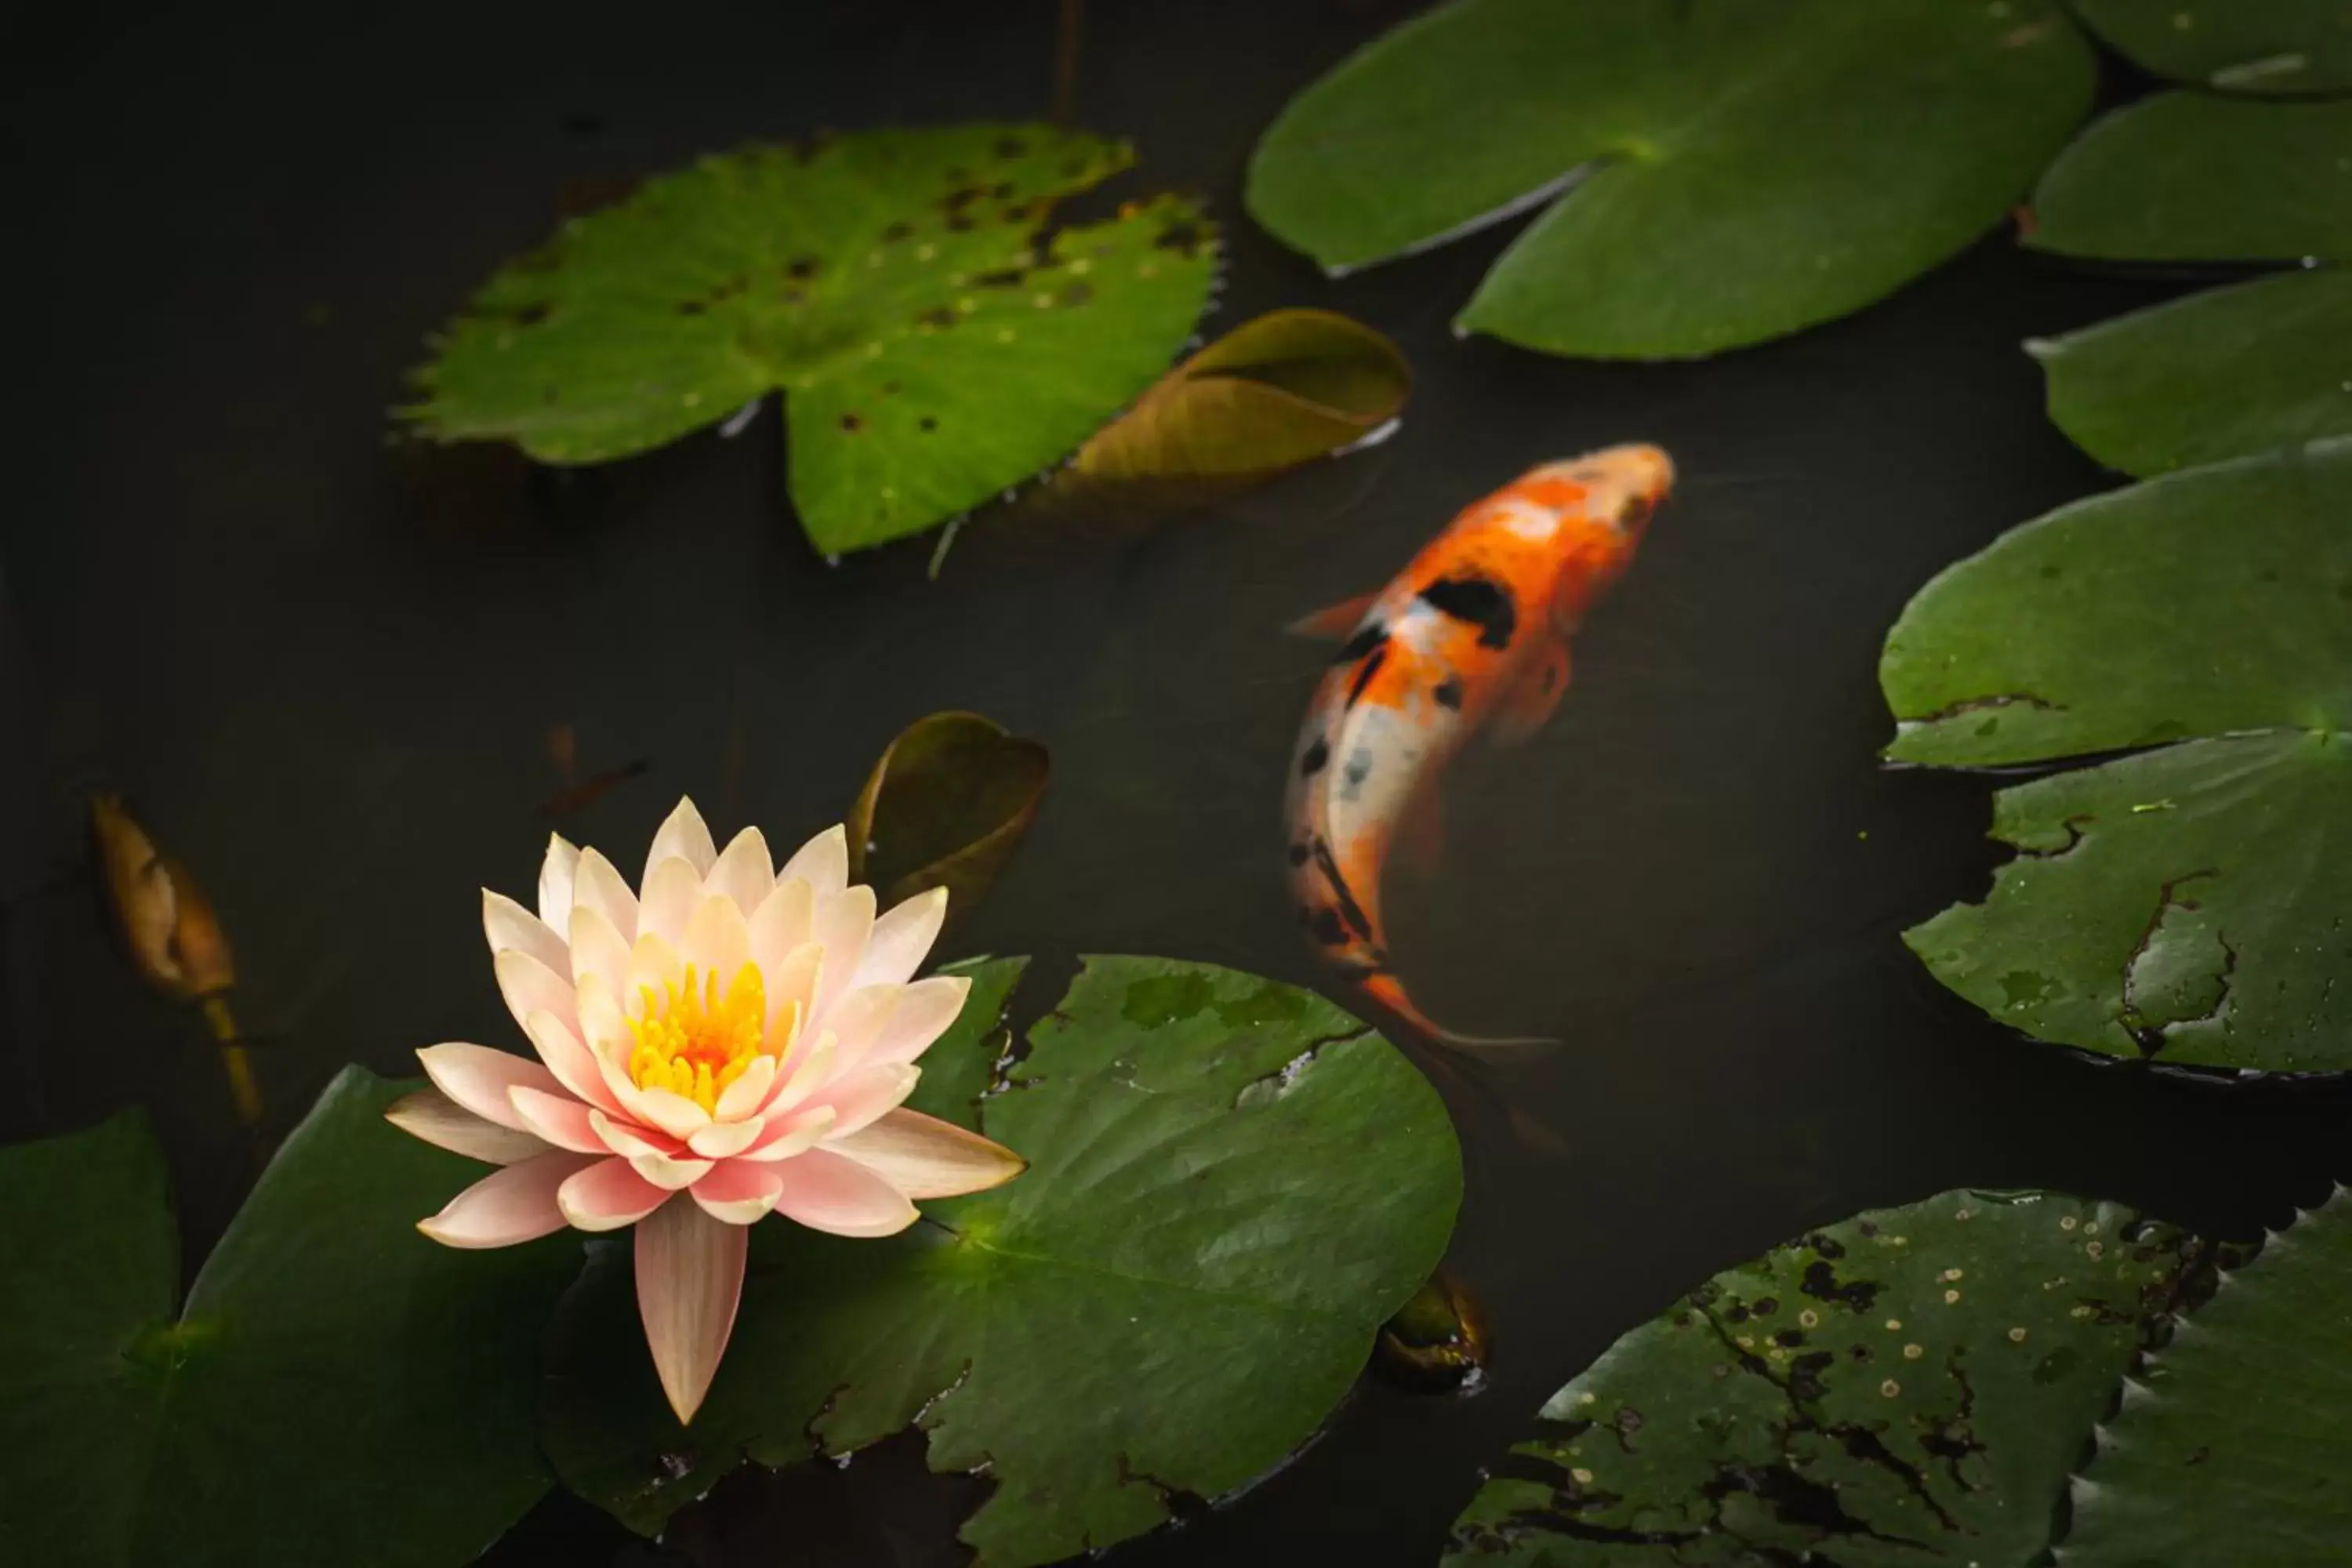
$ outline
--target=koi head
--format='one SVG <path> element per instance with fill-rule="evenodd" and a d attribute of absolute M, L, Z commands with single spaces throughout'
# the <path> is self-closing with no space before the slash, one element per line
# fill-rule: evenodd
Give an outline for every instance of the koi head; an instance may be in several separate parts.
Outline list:
<path fill-rule="evenodd" d="M 1638 541 L 1654 510 L 1667 499 L 1675 480 L 1674 464 L 1664 449 L 1646 444 L 1629 444 L 1605 448 L 1579 458 L 1547 464 L 1532 471 L 1522 483 L 1530 499 L 1549 506 L 1564 517 L 1612 529 L 1627 546 Z"/>

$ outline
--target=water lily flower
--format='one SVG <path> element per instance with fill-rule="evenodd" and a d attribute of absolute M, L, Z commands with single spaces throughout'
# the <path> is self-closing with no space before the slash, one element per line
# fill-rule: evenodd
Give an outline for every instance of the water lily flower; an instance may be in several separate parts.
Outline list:
<path fill-rule="evenodd" d="M 772 1211 L 808 1227 L 851 1237 L 892 1236 L 919 1217 L 911 1200 L 979 1192 L 1018 1175 L 1024 1162 L 986 1138 L 902 1106 L 920 1075 L 915 1061 L 959 1016 L 971 983 L 962 976 L 913 978 L 942 925 L 946 890 L 919 894 L 877 917 L 872 889 L 848 884 L 846 836 L 839 826 L 814 837 L 777 869 L 759 830 L 747 827 L 721 852 L 689 799 L 661 825 L 635 890 L 600 853 L 551 837 L 540 879 L 537 913 L 485 889 L 484 922 L 499 988 L 537 1058 L 467 1043 L 438 1043 L 417 1053 L 434 1086 L 393 1106 L 388 1118 L 425 1141 L 500 1166 L 418 1226 L 431 1238 L 457 1248 L 511 1246 L 564 1227 L 604 1232 L 633 1225 L 639 1311 L 661 1384 L 681 1423 L 699 1407 L 731 1332 L 744 1272 L 748 1226 Z"/>

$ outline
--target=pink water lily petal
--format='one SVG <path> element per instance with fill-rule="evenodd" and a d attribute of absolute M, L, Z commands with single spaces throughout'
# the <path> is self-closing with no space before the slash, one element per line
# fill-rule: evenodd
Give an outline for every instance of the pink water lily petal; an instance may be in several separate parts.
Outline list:
<path fill-rule="evenodd" d="M 716 1220 L 693 1203 L 672 1203 L 638 1226 L 635 1240 L 635 1276 L 640 1313 L 657 1374 L 673 1410 L 681 1423 L 689 1422 L 704 1399 L 730 1336 L 742 1286 L 748 1237 L 748 1228 Z"/>
<path fill-rule="evenodd" d="M 813 927 L 816 896 L 807 881 L 797 878 L 778 880 L 750 916 L 752 960 L 766 973 L 776 971 L 797 947 L 809 941 Z"/>
<path fill-rule="evenodd" d="M 471 1158 L 504 1166 L 550 1152 L 550 1144 L 530 1132 L 500 1126 L 463 1109 L 437 1089 L 427 1086 L 395 1100 L 384 1112 L 387 1121 L 427 1142 Z"/>
<path fill-rule="evenodd" d="M 629 1166 L 637 1175 L 655 1187 L 673 1192 L 688 1186 L 713 1168 L 714 1162 L 709 1159 L 690 1157 L 674 1157 L 650 1152 L 631 1157 Z"/>
<path fill-rule="evenodd" d="M 634 942 L 638 930 L 638 906 L 635 893 L 606 858 L 594 848 L 583 848 L 575 869 L 574 909 L 590 908 L 603 915 L 624 942 Z"/>
<path fill-rule="evenodd" d="M 635 1223 L 660 1207 L 673 1194 L 642 1179 L 626 1161 L 614 1157 L 568 1156 L 582 1166 L 562 1183 L 554 1196 L 563 1219 L 578 1229 L 604 1232 Z"/>
<path fill-rule="evenodd" d="M 695 1155 L 705 1159 L 723 1161 L 739 1154 L 759 1139 L 765 1130 L 765 1118 L 754 1116 L 746 1119 L 718 1121 L 695 1131 L 688 1140 L 688 1145 Z"/>
<path fill-rule="evenodd" d="M 641 944 L 649 934 L 674 947 L 680 945 L 688 920 L 702 897 L 702 874 L 681 857 L 671 856 L 650 867 L 640 895 L 638 940 Z"/>
<path fill-rule="evenodd" d="M 583 985 L 592 978 L 600 978 L 609 985 L 617 999 L 625 982 L 631 947 L 603 913 L 583 903 L 575 903 L 570 926 L 571 972 L 575 986 Z"/>
<path fill-rule="evenodd" d="M 768 1011 L 765 1047 L 771 1054 L 786 1055 L 798 1037 L 806 1033 L 818 988 L 822 983 L 826 963 L 824 948 L 813 941 L 795 947 L 779 965 L 761 963 Z"/>
<path fill-rule="evenodd" d="M 737 1158 L 759 1162 L 787 1161 L 817 1145 L 832 1129 L 835 1112 L 829 1106 L 774 1114 L 765 1119 L 765 1131 Z"/>
<path fill-rule="evenodd" d="M 750 960 L 748 921 L 731 900 L 706 896 L 696 906 L 680 944 L 680 957 L 701 976 L 716 975 L 722 993 Z"/>
<path fill-rule="evenodd" d="M 898 1005 L 899 986 L 876 985 L 851 991 L 832 1008 L 824 1026 L 835 1037 L 835 1072 L 845 1071 L 865 1062 L 870 1048 Z"/>
<path fill-rule="evenodd" d="M 600 1062 L 567 1025 L 550 1012 L 535 1012 L 524 1020 L 525 1031 L 542 1061 L 561 1087 L 573 1098 L 609 1111 L 620 1111 L 623 1104 L 608 1087 Z"/>
<path fill-rule="evenodd" d="M 856 1068 L 835 1078 L 810 1103 L 832 1108 L 836 1118 L 831 1137 L 841 1137 L 856 1131 L 903 1103 L 920 1078 L 920 1069 L 907 1064 L 884 1064 Z"/>
<path fill-rule="evenodd" d="M 809 1020 L 818 1026 L 829 1025 L 829 1010 L 846 994 L 862 961 L 873 928 L 876 902 L 872 889 L 861 884 L 818 902 L 813 938 L 824 947 L 824 963 Z"/>
<path fill-rule="evenodd" d="M 1027 1166 L 1023 1157 L 982 1136 L 954 1124 L 902 1107 L 892 1110 L 865 1128 L 842 1139 L 826 1141 L 824 1148 L 864 1164 L 908 1197 L 916 1199 L 953 1196 L 992 1188 L 1020 1174 Z"/>
<path fill-rule="evenodd" d="M 712 1120 L 698 1103 L 667 1089 L 640 1089 L 623 1073 L 607 1071 L 604 1083 L 617 1095 L 622 1114 L 630 1121 L 656 1129 L 682 1141 Z"/>
<path fill-rule="evenodd" d="M 713 1120 L 724 1123 L 734 1123 L 752 1116 L 765 1101 L 780 1065 L 778 1058 L 764 1054 L 753 1058 L 738 1079 L 720 1093 Z"/>
<path fill-rule="evenodd" d="M 719 1164 L 689 1189 L 694 1201 L 711 1217 L 730 1225 L 747 1226 L 765 1216 L 772 1209 L 784 1184 L 780 1169 L 774 1165 L 729 1160 Z"/>
<path fill-rule="evenodd" d="M 573 899 L 573 887 L 580 850 L 559 835 L 551 834 L 538 884 L 538 910 L 541 921 L 555 932 L 568 932 Z"/>
<path fill-rule="evenodd" d="M 833 1075 L 835 1058 L 835 1038 L 829 1030 L 811 1037 L 804 1034 L 803 1043 L 782 1063 L 777 1083 L 762 1110 L 769 1113 L 796 1106 L 822 1089 Z"/>
<path fill-rule="evenodd" d="M 657 829 L 649 848 L 643 881 L 649 882 L 656 868 L 664 858 L 675 857 L 688 860 L 698 878 L 709 872 L 716 858 L 716 848 L 710 831 L 691 800 L 684 798 Z"/>
<path fill-rule="evenodd" d="M 594 1157 L 561 1151 L 552 1151 L 499 1169 L 458 1194 L 437 1214 L 418 1223 L 418 1229 L 432 1239 L 453 1247 L 485 1248 L 519 1244 L 562 1229 L 566 1220 L 557 1195 L 569 1181 L 593 1163 Z"/>
<path fill-rule="evenodd" d="M 509 1089 L 509 1101 L 529 1130 L 551 1144 L 571 1152 L 603 1155 L 609 1152 L 605 1143 L 594 1131 L 590 1121 L 592 1109 L 577 1100 L 520 1085 Z"/>
<path fill-rule="evenodd" d="M 847 885 L 848 859 L 845 828 L 837 825 L 808 840 L 778 871 L 778 882 L 795 877 L 810 884 L 820 900 L 839 894 Z"/>
<path fill-rule="evenodd" d="M 705 879 L 704 894 L 731 899 L 747 921 L 773 889 L 775 881 L 770 852 L 763 835 L 756 827 L 744 827 L 724 849 Z"/>
<path fill-rule="evenodd" d="M 687 1144 L 655 1129 L 640 1126 L 611 1117 L 601 1111 L 592 1110 L 589 1123 L 606 1148 L 615 1154 L 630 1159 L 647 1154 L 678 1156 L 686 1153 Z"/>
<path fill-rule="evenodd" d="M 461 1108 L 497 1125 L 517 1131 L 530 1131 L 508 1099 L 509 1089 L 520 1085 L 559 1093 L 562 1085 L 541 1062 L 475 1044 L 448 1042 L 422 1048 L 415 1054 L 433 1083 Z"/>
<path fill-rule="evenodd" d="M 546 1011 L 576 1031 L 577 1021 L 573 983 L 536 958 L 519 950 L 508 949 L 494 955 L 494 973 L 503 998 L 518 1025 L 524 1024 L 533 1011 Z"/>
<path fill-rule="evenodd" d="M 814 1148 L 776 1166 L 782 1179 L 774 1210 L 808 1227 L 841 1236 L 866 1237 L 894 1235 L 919 1217 L 908 1198 L 882 1176 L 858 1162 L 822 1148 Z"/>
<path fill-rule="evenodd" d="M 911 979 L 932 947 L 943 924 L 949 902 L 948 889 L 940 887 L 901 901 L 876 921 L 863 958 L 851 983 L 852 990 L 871 985 L 899 985 Z"/>
<path fill-rule="evenodd" d="M 571 967 L 567 940 L 542 922 L 539 917 L 505 895 L 484 889 L 483 893 L 483 921 L 485 935 L 492 952 L 511 949 L 527 952 L 551 969 L 563 972 Z"/>
<path fill-rule="evenodd" d="M 961 1016 L 972 983 L 969 976 L 932 976 L 906 986 L 898 993 L 897 1005 L 864 1055 L 865 1065 L 911 1061 L 921 1056 Z"/>

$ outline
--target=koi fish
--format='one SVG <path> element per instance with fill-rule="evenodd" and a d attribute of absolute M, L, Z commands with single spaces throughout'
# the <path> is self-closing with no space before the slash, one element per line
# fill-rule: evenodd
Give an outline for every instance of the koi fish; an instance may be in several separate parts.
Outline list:
<path fill-rule="evenodd" d="M 1475 1038 L 1440 1026 L 1418 1009 L 1391 967 L 1381 919 L 1381 883 L 1393 847 L 1424 865 L 1433 862 L 1443 840 L 1435 782 L 1444 766 L 1482 727 L 1506 744 L 1526 738 L 1549 718 L 1570 682 L 1569 640 L 1585 611 L 1629 564 L 1650 517 L 1675 482 L 1672 460 L 1656 447 L 1629 444 L 1542 466 L 1465 509 L 1383 591 L 1306 616 L 1293 630 L 1347 639 L 1318 687 L 1294 752 L 1288 791 L 1288 859 L 1301 919 L 1319 948 L 1374 1000 L 1437 1042 L 1474 1051 L 1549 1043 Z"/>

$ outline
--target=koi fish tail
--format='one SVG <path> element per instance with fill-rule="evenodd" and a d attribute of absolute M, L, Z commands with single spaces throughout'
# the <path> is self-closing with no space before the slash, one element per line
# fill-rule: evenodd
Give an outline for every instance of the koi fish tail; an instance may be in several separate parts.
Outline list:
<path fill-rule="evenodd" d="M 1560 1042 L 1546 1037 L 1482 1037 L 1467 1035 L 1442 1026 L 1421 1011 L 1392 973 L 1369 975 L 1361 983 L 1364 992 L 1386 1009 L 1398 1016 L 1432 1042 L 1474 1057 L 1504 1059 L 1539 1053 L 1557 1047 Z"/>

